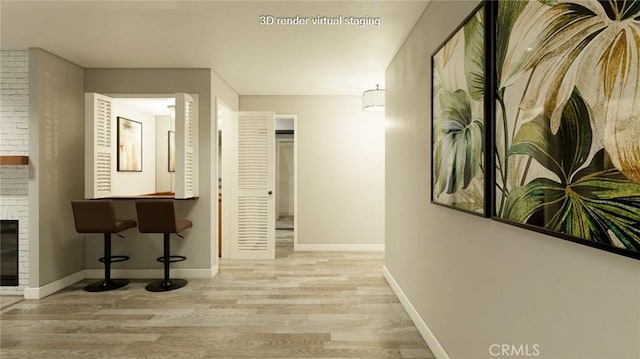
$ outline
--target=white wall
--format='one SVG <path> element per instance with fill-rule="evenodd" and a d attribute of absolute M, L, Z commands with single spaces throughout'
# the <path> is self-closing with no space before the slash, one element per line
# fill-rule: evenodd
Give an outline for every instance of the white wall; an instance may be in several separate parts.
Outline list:
<path fill-rule="evenodd" d="M 384 240 L 384 122 L 382 113 L 362 112 L 360 96 L 240 96 L 240 109 L 244 111 L 272 111 L 277 113 L 298 114 L 295 138 L 298 148 L 298 209 L 297 228 L 298 242 L 310 249 L 319 248 L 323 245 L 353 245 L 382 244 Z"/>
<path fill-rule="evenodd" d="M 117 118 L 121 117 L 142 123 L 142 172 L 130 172 L 118 171 L 116 161 L 114 161 L 114 170 L 112 180 L 112 193 L 116 196 L 139 195 L 156 193 L 156 119 L 154 114 L 144 112 L 134 109 L 126 104 L 114 99 L 112 105 L 112 134 L 117 134 L 118 123 Z M 117 140 L 117 136 L 113 136 L 112 140 L 115 141 L 114 151 L 118 151 Z M 117 158 L 117 154 L 113 152 L 113 159 Z"/>
<path fill-rule="evenodd" d="M 156 116 L 156 166 L 155 189 L 157 193 L 170 192 L 174 192 L 173 182 L 174 183 L 175 172 L 169 172 L 168 169 L 169 148 L 168 141 L 168 131 L 174 131 L 174 127 L 172 124 L 172 118 L 169 116 Z"/>
<path fill-rule="evenodd" d="M 451 358 L 491 358 L 488 349 L 491 344 L 539 344 L 542 358 L 640 358 L 640 261 L 430 204 L 430 55 L 467 15 L 478 5 L 478 1 L 432 1 L 386 72 L 386 103 L 388 127 L 386 134 L 386 266 L 424 321 Z"/>
<path fill-rule="evenodd" d="M 0 153 L 3 155 L 27 155 L 28 153 L 29 118 L 28 114 L 29 86 L 29 73 L 28 50 L 1 50 L 0 55 L 0 119 Z"/>

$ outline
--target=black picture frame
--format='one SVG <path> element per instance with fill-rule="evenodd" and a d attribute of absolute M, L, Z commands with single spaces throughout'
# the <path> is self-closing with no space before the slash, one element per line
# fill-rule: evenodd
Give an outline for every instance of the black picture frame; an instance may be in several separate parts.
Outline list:
<path fill-rule="evenodd" d="M 613 244 L 616 239 L 621 245 L 623 242 L 617 236 L 625 236 L 623 231 L 618 234 L 615 239 L 610 237 L 611 235 L 607 230 L 619 230 L 619 228 L 607 227 L 599 228 L 604 224 L 609 223 L 614 224 L 618 219 L 602 217 L 604 219 L 594 227 L 584 227 L 589 229 L 589 234 L 588 238 L 577 236 L 565 229 L 573 230 L 571 226 L 563 226 L 561 221 L 564 215 L 571 216 L 582 217 L 580 212 L 576 210 L 567 210 L 564 206 L 566 199 L 562 199 L 557 202 L 564 205 L 557 205 L 560 210 L 554 210 L 556 205 L 552 205 L 550 201 L 551 196 L 547 189 L 537 192 L 540 202 L 535 204 L 540 208 L 527 217 L 522 221 L 515 220 L 516 216 L 506 210 L 504 189 L 509 183 L 508 176 L 512 173 L 501 174 L 499 168 L 511 166 L 500 165 L 500 161 L 508 157 L 512 154 L 520 155 L 523 151 L 511 151 L 514 142 L 509 143 L 512 146 L 506 146 L 505 136 L 500 137 L 498 133 L 500 130 L 502 134 L 518 134 L 523 122 L 530 125 L 537 124 L 537 118 L 529 119 L 518 124 L 518 118 L 513 121 L 513 128 L 508 128 L 509 123 L 505 114 L 509 113 L 509 106 L 500 96 L 504 95 L 505 91 L 509 91 L 509 88 L 499 88 L 498 77 L 496 68 L 504 66 L 504 63 L 498 64 L 499 58 L 492 59 L 492 72 L 493 82 L 490 88 L 494 98 L 491 102 L 493 109 L 491 112 L 493 127 L 491 134 L 490 152 L 494 162 L 491 174 L 492 178 L 491 195 L 493 206 L 491 210 L 491 216 L 492 220 L 511 225 L 582 245 L 631 258 L 636 259 L 640 259 L 640 242 L 636 250 L 618 247 Z M 605 180 L 609 178 L 625 182 L 619 170 L 617 174 L 615 169 L 608 167 L 606 157 L 607 155 L 605 149 L 591 149 L 592 144 L 590 140 L 589 156 L 583 159 L 573 172 L 568 173 L 568 181 L 561 179 L 558 182 L 553 175 L 548 175 L 549 172 L 539 172 L 544 174 L 531 174 L 528 163 L 525 168 L 528 170 L 521 177 L 521 181 L 515 181 L 516 187 L 510 188 L 507 196 L 515 196 L 509 203 L 514 203 L 514 207 L 519 203 L 526 203 L 524 197 L 521 199 L 512 193 L 524 193 L 528 190 L 527 186 L 533 188 L 536 182 L 534 181 L 549 181 L 552 185 L 555 182 L 568 188 L 573 185 L 580 186 L 580 183 L 572 181 L 580 180 L 581 171 L 586 174 L 588 170 L 600 171 L 608 176 L 601 175 L 601 179 Z M 507 51 L 505 44 L 509 38 L 505 34 L 512 36 L 513 22 L 499 17 L 499 2 L 490 1 L 486 1 L 488 11 L 491 15 L 487 23 L 490 30 L 490 46 L 494 49 L 491 53 L 505 55 Z M 626 213 L 624 220 L 627 221 L 631 219 L 630 227 L 640 228 L 640 187 L 636 187 L 635 192 L 630 195 L 626 192 L 625 197 L 614 198 L 608 198 L 610 205 L 616 205 L 615 200 L 624 201 L 617 204 L 636 210 L 637 215 L 634 223 L 633 220 L 633 211 Z M 567 104 L 572 106 L 573 113 L 576 113 L 576 109 L 583 107 L 581 103 L 586 103 L 579 93 L 574 91 L 571 96 Z M 550 131 L 547 136 L 543 136 L 548 142 L 553 140 L 557 136 L 561 136 L 564 117 L 560 121 L 560 127 L 555 131 Z M 567 159 L 566 153 L 570 151 L 579 151 L 570 147 L 568 141 L 565 141 L 560 148 L 560 155 Z M 599 190 L 597 187 L 589 189 L 585 188 L 581 195 L 587 194 L 592 190 L 592 195 Z M 588 129 L 587 135 L 573 136 L 577 138 L 597 136 Z M 560 220 L 555 223 L 549 219 L 561 212 L 563 216 L 559 216 Z M 549 163 L 534 162 L 533 165 L 542 166 L 549 166 Z M 601 6 L 618 6 L 614 1 L 613 3 L 601 4 Z M 602 150 L 604 159 L 596 158 Z M 588 76 L 597 76 L 597 71 L 592 69 L 594 71 Z M 543 115 L 549 119 L 549 127 L 551 127 L 551 121 L 546 112 Z M 560 227 L 566 230 L 555 230 L 549 227 Z M 574 120 L 575 123 L 581 123 L 583 127 L 586 121 L 578 121 Z M 511 24 L 511 28 L 501 28 L 499 27 Z M 505 149 L 500 153 L 499 146 L 501 146 Z M 563 117 L 565 115 L 565 110 L 561 109 Z M 538 49 L 533 49 L 529 48 L 528 51 L 535 51 Z M 546 4 L 543 6 L 555 6 L 552 4 Z M 600 83 L 594 79 L 593 84 Z M 537 161 L 533 156 L 529 156 L 535 161 Z M 525 3 L 529 4 L 529 2 L 522 2 L 523 7 Z M 590 176 L 597 176 L 597 174 L 590 174 Z M 514 135 L 511 140 L 517 139 Z M 600 190 L 605 190 L 604 185 Z M 528 91 L 528 85 L 524 91 Z M 579 127 L 574 124 L 573 128 Z M 575 118 L 582 118 L 576 115 Z M 529 76 L 534 76 L 532 72 Z M 547 72 L 546 76 L 551 76 Z M 580 90 L 576 86 L 575 90 Z M 500 109 L 500 114 L 496 111 Z M 513 11 L 513 7 L 509 10 Z M 558 222 L 559 226 L 555 226 Z M 501 117 L 499 121 L 498 116 Z"/>
<path fill-rule="evenodd" d="M 486 150 L 490 147 L 492 128 L 493 94 L 485 89 L 493 89 L 493 52 L 491 32 L 486 29 L 490 21 L 491 13 L 487 10 L 490 2 L 483 2 L 478 5 L 431 55 L 431 141 L 430 145 L 431 171 L 431 203 L 467 213 L 487 218 L 491 216 L 493 206 L 491 193 L 493 187 L 491 174 L 492 164 L 492 152 Z M 439 85 L 437 80 L 436 67 L 437 58 L 442 51 L 451 50 L 446 47 L 458 46 L 460 34 L 464 35 L 465 26 L 474 21 L 474 25 L 478 26 L 479 21 L 473 19 L 477 16 L 481 18 L 485 27 L 484 31 L 476 40 L 481 39 L 483 48 L 479 50 L 484 58 L 484 63 L 480 67 L 483 71 L 482 79 L 475 81 L 477 89 L 484 88 L 482 95 L 475 98 L 481 98 L 482 105 L 474 106 L 476 110 L 471 117 L 481 117 L 484 125 L 480 131 L 482 137 L 474 147 L 481 146 L 481 153 L 475 157 L 483 171 L 482 178 L 482 183 L 475 188 L 476 195 L 482 197 L 482 203 L 470 203 L 476 208 L 472 209 L 453 203 L 446 203 L 438 198 L 442 193 L 441 171 L 436 174 L 436 169 L 442 169 L 443 162 L 436 158 L 441 150 L 435 147 L 441 145 L 441 132 L 436 130 L 436 116 L 441 115 L 436 112 L 438 97 Z M 466 91 L 461 88 L 452 88 L 447 91 L 455 93 L 459 90 Z M 456 176 L 447 176 L 449 181 Z M 478 31 L 477 27 L 475 30 L 469 33 L 474 33 Z M 463 57 L 467 56 L 465 48 Z M 461 65 L 465 66 L 466 58 Z"/>
<path fill-rule="evenodd" d="M 117 119 L 117 146 L 116 150 L 117 158 L 117 172 L 142 172 L 143 150 L 143 140 L 142 123 L 137 121 L 118 116 Z"/>

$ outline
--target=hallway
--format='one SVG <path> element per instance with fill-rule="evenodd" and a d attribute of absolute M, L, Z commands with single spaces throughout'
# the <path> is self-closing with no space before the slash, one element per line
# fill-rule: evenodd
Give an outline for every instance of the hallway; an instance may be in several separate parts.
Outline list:
<path fill-rule="evenodd" d="M 84 357 L 124 358 L 433 358 L 431 353 L 382 275 L 383 253 L 367 253 L 287 252 L 273 261 L 237 261 L 222 258 L 219 273 L 214 279 L 194 279 L 183 289 L 165 293 L 150 293 L 143 290 L 147 280 L 135 280 L 123 290 L 103 293 L 87 293 L 81 289 L 87 282 L 81 282 L 40 301 L 25 300 L 0 311 L 1 338 L 0 358 L 77 358 Z"/>
<path fill-rule="evenodd" d="M 294 250 L 294 220 L 292 216 L 287 216 L 283 217 L 280 217 L 276 222 L 275 238 L 276 250 L 276 258 L 283 258 L 288 256 L 292 254 Z"/>

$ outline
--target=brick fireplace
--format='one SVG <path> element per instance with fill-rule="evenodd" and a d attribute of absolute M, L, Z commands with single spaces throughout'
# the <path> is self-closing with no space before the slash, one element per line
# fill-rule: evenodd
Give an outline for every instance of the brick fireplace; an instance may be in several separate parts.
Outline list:
<path fill-rule="evenodd" d="M 3 49 L 0 53 L 0 156 L 28 156 L 29 118 L 29 79 L 28 50 L 11 51 Z M 22 294 L 28 283 L 29 276 L 28 265 L 29 199 L 28 183 L 29 179 L 29 165 L 0 165 L 0 220 L 18 220 L 18 285 L 6 286 L 0 286 L 0 294 Z"/>

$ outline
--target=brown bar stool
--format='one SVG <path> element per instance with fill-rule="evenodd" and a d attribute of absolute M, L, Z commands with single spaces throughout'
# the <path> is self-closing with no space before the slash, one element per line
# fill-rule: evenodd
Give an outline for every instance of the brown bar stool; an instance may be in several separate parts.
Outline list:
<path fill-rule="evenodd" d="M 104 233 L 104 256 L 98 260 L 104 263 L 104 280 L 87 285 L 84 290 L 90 292 L 99 292 L 111 290 L 123 287 L 130 283 L 128 279 L 111 279 L 111 263 L 114 263 L 128 260 L 129 256 L 111 256 L 111 234 L 120 232 L 132 228 L 136 227 L 136 222 L 132 220 L 119 220 L 115 218 L 115 212 L 112 200 L 75 200 L 71 202 L 74 218 L 76 231 L 79 233 Z"/>
<path fill-rule="evenodd" d="M 192 222 L 184 219 L 176 219 L 175 211 L 174 200 L 149 199 L 151 200 L 140 200 L 136 201 L 136 207 L 140 233 L 164 233 L 164 248 L 163 255 L 155 260 L 164 264 L 164 279 L 154 281 L 145 286 L 146 290 L 153 292 L 162 292 L 177 289 L 185 286 L 188 282 L 183 279 L 170 279 L 169 271 L 170 263 L 187 260 L 185 256 L 170 255 L 170 234 L 173 233 L 184 239 L 179 233 L 180 233 L 192 227 Z"/>

